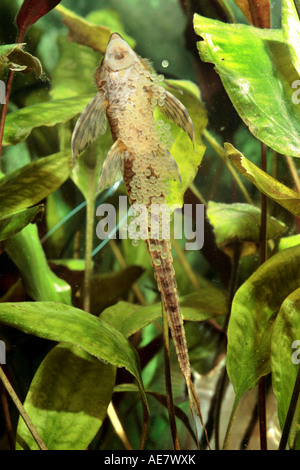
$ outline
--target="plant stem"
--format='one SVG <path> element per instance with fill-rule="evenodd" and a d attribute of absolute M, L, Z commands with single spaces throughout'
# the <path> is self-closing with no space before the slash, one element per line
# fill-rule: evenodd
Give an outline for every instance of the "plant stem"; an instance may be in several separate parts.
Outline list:
<path fill-rule="evenodd" d="M 238 174 L 232 166 L 228 159 L 227 160 L 226 154 L 223 148 L 212 135 L 207 129 L 205 129 L 202 134 L 203 136 L 221 158 L 229 171 L 236 182 L 242 193 L 245 199 L 248 203 L 252 205 L 254 203 L 253 202 L 247 190 L 241 180 Z"/>
<path fill-rule="evenodd" d="M 93 233 L 94 229 L 94 220 L 95 198 L 96 197 L 95 192 L 94 177 L 91 169 L 88 173 L 88 177 L 90 181 L 88 193 L 86 213 L 86 229 L 85 252 L 85 270 L 84 274 L 83 295 L 83 310 L 90 312 L 90 290 L 91 286 L 92 264 Z"/>
<path fill-rule="evenodd" d="M 261 377 L 259 381 L 258 387 L 259 399 L 259 418 L 260 438 L 260 442 L 261 450 L 267 450 L 267 445 L 266 404 L 265 381 L 265 377 Z M 261 266 L 265 261 L 266 259 L 266 235 L 267 213 L 267 200 L 266 195 L 262 193 L 261 198 L 261 217 L 260 240 L 260 262 Z M 265 144 L 261 142 L 261 169 L 265 172 L 267 172 L 267 149 Z"/>
<path fill-rule="evenodd" d="M 287 164 L 288 164 L 291 175 L 293 178 L 296 188 L 297 191 L 300 195 L 300 180 L 297 168 L 292 157 L 288 156 L 286 156 Z"/>
<path fill-rule="evenodd" d="M 7 111 L 12 85 L 14 73 L 14 72 L 15 71 L 9 70 L 7 78 L 6 89 L 5 98 L 5 102 L 2 107 L 0 121 L 0 157 L 1 159 L 2 147 L 3 137 L 4 133 L 4 129 Z"/>
<path fill-rule="evenodd" d="M 166 389 L 167 406 L 169 415 L 170 426 L 174 447 L 175 450 L 180 450 L 180 448 L 177 430 L 175 416 L 174 404 L 173 399 L 171 379 L 170 362 L 169 336 L 169 328 L 167 316 L 162 302 L 162 310 L 163 332 L 164 358 L 165 381 Z"/>
<path fill-rule="evenodd" d="M 120 265 L 121 269 L 126 269 L 127 265 L 125 260 L 116 242 L 112 239 L 110 239 L 109 243 L 116 258 Z M 139 288 L 137 284 L 133 284 L 132 287 L 131 287 L 134 293 L 141 304 L 142 305 L 147 305 L 147 303 L 145 299 L 143 294 Z"/>
<path fill-rule="evenodd" d="M 298 367 L 298 371 L 293 391 L 289 406 L 282 433 L 281 439 L 279 445 L 279 450 L 285 450 L 287 444 L 288 438 L 290 431 L 297 404 L 299 398 L 300 390 L 300 367 Z"/>
<path fill-rule="evenodd" d="M 172 244 L 175 250 L 181 265 L 182 265 L 187 276 L 190 280 L 195 289 L 197 290 L 201 289 L 197 278 L 194 272 L 186 258 L 184 251 L 181 249 L 180 245 L 177 240 L 173 238 L 172 240 Z"/>
<path fill-rule="evenodd" d="M 47 448 L 37 431 L 19 399 L 9 381 L 5 374 L 1 365 L 0 366 L 0 379 L 18 410 L 38 446 L 42 450 L 47 450 Z"/>
<path fill-rule="evenodd" d="M 228 301 L 228 311 L 226 319 L 223 328 L 224 336 L 221 338 L 224 342 L 224 337 L 227 344 L 227 330 L 229 322 L 232 305 L 233 300 L 237 285 L 239 262 L 240 264 L 241 247 L 239 243 L 236 243 L 234 247 L 234 255 L 232 261 L 231 277 L 230 281 Z M 218 391 L 216 404 L 215 419 L 215 446 L 217 451 L 219 448 L 219 436 L 220 418 L 222 401 L 226 387 L 228 384 L 228 376 L 226 366 L 225 364 L 218 382 Z"/>
<path fill-rule="evenodd" d="M 9 410 L 7 396 L 6 390 L 2 382 L 0 384 L 0 389 L 2 405 L 4 418 L 6 425 L 7 432 L 9 445 L 11 450 L 15 450 L 15 442 L 14 438 L 12 425 Z"/>

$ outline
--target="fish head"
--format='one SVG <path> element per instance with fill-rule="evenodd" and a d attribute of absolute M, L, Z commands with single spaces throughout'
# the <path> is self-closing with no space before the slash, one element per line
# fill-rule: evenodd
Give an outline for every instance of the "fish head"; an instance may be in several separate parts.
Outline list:
<path fill-rule="evenodd" d="M 126 69 L 133 65 L 136 62 L 137 58 L 136 54 L 134 52 L 124 39 L 117 33 L 113 33 L 110 38 L 106 51 L 104 60 L 107 67 L 108 67 L 114 72 Z"/>

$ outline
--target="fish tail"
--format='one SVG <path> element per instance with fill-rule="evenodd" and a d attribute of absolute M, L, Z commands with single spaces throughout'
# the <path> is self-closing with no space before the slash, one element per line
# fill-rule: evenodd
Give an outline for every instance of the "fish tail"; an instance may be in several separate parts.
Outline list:
<path fill-rule="evenodd" d="M 158 286 L 166 311 L 170 329 L 178 359 L 179 365 L 186 382 L 188 393 L 190 407 L 196 433 L 197 442 L 199 447 L 199 445 L 203 429 L 208 443 L 208 439 L 201 413 L 200 402 L 194 387 L 191 376 L 191 371 L 188 351 L 184 326 L 180 307 L 171 251 L 171 245 L 169 240 L 157 240 L 151 239 L 146 241 L 151 260 Z"/>

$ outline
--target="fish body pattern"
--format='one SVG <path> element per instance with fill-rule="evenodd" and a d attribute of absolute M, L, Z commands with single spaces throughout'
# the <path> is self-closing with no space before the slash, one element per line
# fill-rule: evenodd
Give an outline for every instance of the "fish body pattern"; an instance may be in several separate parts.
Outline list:
<path fill-rule="evenodd" d="M 189 395 L 190 405 L 196 428 L 196 435 L 200 435 L 199 420 L 203 425 L 199 401 L 192 382 L 190 364 L 173 265 L 170 240 L 163 237 L 163 218 L 160 208 L 166 205 L 166 196 L 169 191 L 170 180 L 181 180 L 177 165 L 168 149 L 172 143 L 169 132 L 162 132 L 164 122 L 155 122 L 153 113 L 156 106 L 169 118 L 186 131 L 193 142 L 194 136 L 193 125 L 187 111 L 180 101 L 162 87 L 160 83 L 162 77 L 155 74 L 147 60 L 141 59 L 121 37 L 118 33 L 114 33 L 111 37 L 101 64 L 96 73 L 96 81 L 99 91 L 80 116 L 73 133 L 72 148 L 74 162 L 87 145 L 105 132 L 108 120 L 114 142 L 104 162 L 98 187 L 103 190 L 123 178 L 131 204 L 137 204 L 147 209 L 147 232 L 146 243 L 162 300 L 164 304 L 180 367 L 186 382 Z"/>

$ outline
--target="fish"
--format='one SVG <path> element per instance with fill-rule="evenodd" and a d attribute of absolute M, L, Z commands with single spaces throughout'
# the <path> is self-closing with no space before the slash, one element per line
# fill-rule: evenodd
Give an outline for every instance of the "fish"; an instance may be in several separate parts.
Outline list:
<path fill-rule="evenodd" d="M 158 128 L 158 124 L 162 127 L 162 123 L 157 123 L 154 117 L 154 111 L 156 107 L 169 119 L 186 132 L 194 146 L 194 127 L 188 112 L 181 102 L 162 85 L 162 76 L 155 73 L 150 62 L 136 54 L 123 38 L 116 32 L 111 35 L 103 58 L 94 75 L 98 91 L 82 113 L 74 128 L 71 145 L 74 165 L 78 157 L 89 144 L 103 135 L 109 125 L 113 139 L 113 143 L 104 161 L 98 186 L 102 190 L 110 187 L 117 181 L 123 179 L 131 204 L 143 205 L 149 212 L 146 242 L 158 287 L 166 313 L 180 368 L 186 383 L 192 417 L 195 425 L 196 435 L 199 444 L 203 428 L 206 433 L 202 418 L 199 399 L 193 384 L 185 331 L 181 311 L 171 251 L 171 241 L 163 236 L 163 220 L 160 209 L 165 204 L 171 180 L 182 182 L 178 166 L 169 149 L 172 143 L 168 135 L 162 138 Z M 158 223 L 159 230 L 153 234 L 153 226 Z"/>

